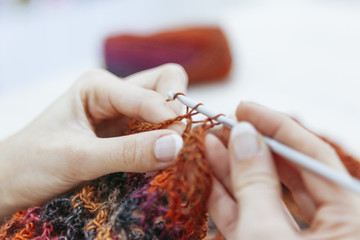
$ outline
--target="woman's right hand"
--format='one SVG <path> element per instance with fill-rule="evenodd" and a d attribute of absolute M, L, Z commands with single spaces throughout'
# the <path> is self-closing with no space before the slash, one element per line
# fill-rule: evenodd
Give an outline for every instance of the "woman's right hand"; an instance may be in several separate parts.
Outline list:
<path fill-rule="evenodd" d="M 360 195 L 343 188 L 293 164 L 278 156 L 271 154 L 261 135 L 268 136 L 305 154 L 310 156 L 335 169 L 341 174 L 349 174 L 334 150 L 326 143 L 291 119 L 284 115 L 251 103 L 241 103 L 238 108 L 236 114 L 240 123 L 232 129 L 228 149 L 215 137 L 210 135 L 206 138 L 207 156 L 213 168 L 214 174 L 214 183 L 209 203 L 210 214 L 218 228 L 227 239 L 333 239 L 360 239 Z M 290 190 L 304 217 L 309 224 L 309 228 L 305 230 L 300 230 L 282 201 L 280 181 L 284 183 Z"/>

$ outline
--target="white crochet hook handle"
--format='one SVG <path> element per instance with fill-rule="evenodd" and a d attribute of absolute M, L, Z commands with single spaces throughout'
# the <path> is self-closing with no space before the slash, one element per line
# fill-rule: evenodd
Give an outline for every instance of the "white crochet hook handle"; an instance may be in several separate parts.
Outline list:
<path fill-rule="evenodd" d="M 306 169 L 335 183 L 342 186 L 355 192 L 360 193 L 360 181 L 348 174 L 343 174 L 313 158 L 308 156 L 289 147 L 275 140 L 268 137 L 264 137 L 265 141 L 271 149 L 274 152 L 282 156 L 286 159 L 296 164 L 301 166 Z M 220 116 L 215 112 L 203 105 L 199 105 L 199 103 L 186 96 L 170 91 L 169 90 L 168 95 L 169 99 L 173 100 L 176 98 L 185 105 L 191 108 L 195 108 L 196 111 L 205 115 L 211 118 L 218 117 L 214 120 L 222 124 L 230 129 L 237 124 L 237 122 L 222 115 Z"/>

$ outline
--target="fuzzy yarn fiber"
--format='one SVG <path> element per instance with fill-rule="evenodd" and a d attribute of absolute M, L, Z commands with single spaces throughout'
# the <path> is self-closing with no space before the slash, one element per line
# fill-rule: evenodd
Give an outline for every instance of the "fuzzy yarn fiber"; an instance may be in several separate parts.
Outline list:
<path fill-rule="evenodd" d="M 129 122 L 129 134 L 165 128 L 175 122 L 187 118 L 187 124 L 183 134 L 184 145 L 177 158 L 175 165 L 155 174 L 118 172 L 110 174 L 86 183 L 70 192 L 53 199 L 43 206 L 32 207 L 24 211 L 19 211 L 0 228 L 0 239 L 65 240 L 85 239 L 108 240 L 134 240 L 181 239 L 197 240 L 202 239 L 225 239 L 215 228 L 211 221 L 208 221 L 207 200 L 210 194 L 212 182 L 210 167 L 204 156 L 204 138 L 209 129 L 214 126 L 213 119 L 206 119 L 193 129 L 192 116 L 197 113 L 192 110 L 185 115 L 156 124 L 134 120 Z M 360 174 L 360 161 L 347 154 L 336 144 L 324 139 L 334 147 L 342 161 L 352 175 L 359 178 Z M 291 197 L 291 193 L 285 189 L 283 199 L 299 224 L 305 226 L 298 209 Z"/>
<path fill-rule="evenodd" d="M 104 43 L 104 56 L 107 69 L 116 75 L 122 77 L 128 76 L 137 72 L 159 66 L 168 63 L 177 63 L 183 66 L 187 73 L 189 78 L 189 84 L 195 84 L 224 81 L 229 74 L 231 69 L 232 60 L 231 51 L 226 35 L 221 28 L 215 26 L 209 27 L 196 27 L 164 31 L 149 35 L 120 34 L 111 36 L 106 39 Z"/>
<path fill-rule="evenodd" d="M 116 172 L 91 181 L 68 193 L 53 199 L 43 206 L 32 207 L 25 211 L 19 211 L 0 228 L 0 239 L 32 239 L 37 240 L 44 239 L 48 240 L 103 239 L 115 239 L 119 240 L 134 239 L 144 240 L 167 239 L 205 239 L 209 228 L 206 203 L 210 194 L 212 182 L 211 171 L 204 157 L 204 138 L 208 130 L 215 125 L 210 118 L 192 129 L 192 117 L 195 113 L 189 110 L 185 115 L 156 124 L 134 120 L 129 122 L 129 134 L 165 128 L 176 121 L 187 119 L 187 126 L 182 136 L 184 140 L 184 145 L 177 158 L 176 164 L 156 174 Z M 215 239 L 224 239 L 221 235 L 215 235 Z"/>

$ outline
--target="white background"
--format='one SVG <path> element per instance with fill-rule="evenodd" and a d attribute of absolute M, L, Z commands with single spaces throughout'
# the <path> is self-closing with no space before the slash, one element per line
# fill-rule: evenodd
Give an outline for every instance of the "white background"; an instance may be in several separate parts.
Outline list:
<path fill-rule="evenodd" d="M 351 153 L 360 157 L 359 135 L 360 131 L 360 101 L 359 97 L 360 79 L 360 2 L 348 0 L 329 1 L 263 0 L 244 1 L 226 0 L 102 0 L 73 1 L 59 0 L 38 0 L 26 5 L 20 5 L 15 1 L 0 0 L 0 140 L 21 129 L 72 84 L 80 73 L 90 68 L 103 66 L 102 43 L 109 34 L 126 32 L 141 33 L 149 33 L 174 27 L 207 24 L 218 24 L 225 30 L 231 44 L 234 60 L 232 73 L 227 83 L 197 86 L 189 89 L 188 95 L 225 114 L 232 114 L 240 100 L 253 101 L 294 116 L 308 127 L 339 142 Z"/>

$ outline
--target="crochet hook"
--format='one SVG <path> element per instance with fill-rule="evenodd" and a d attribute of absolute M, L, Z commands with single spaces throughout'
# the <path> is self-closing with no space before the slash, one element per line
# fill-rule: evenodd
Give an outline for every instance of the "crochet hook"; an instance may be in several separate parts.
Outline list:
<path fill-rule="evenodd" d="M 348 174 L 343 174 L 328 166 L 315 159 L 293 149 L 275 140 L 268 137 L 264 136 L 265 141 L 271 149 L 274 152 L 282 156 L 286 159 L 296 164 L 301 166 L 306 169 L 335 183 L 342 186 L 355 192 L 360 193 L 360 181 Z M 167 95 L 172 100 L 177 99 L 185 105 L 191 108 L 195 108 L 196 111 L 205 115 L 211 118 L 218 116 L 215 120 L 230 129 L 237 124 L 237 122 L 215 112 L 203 105 L 199 105 L 199 103 L 186 96 L 178 94 L 170 90 Z"/>

